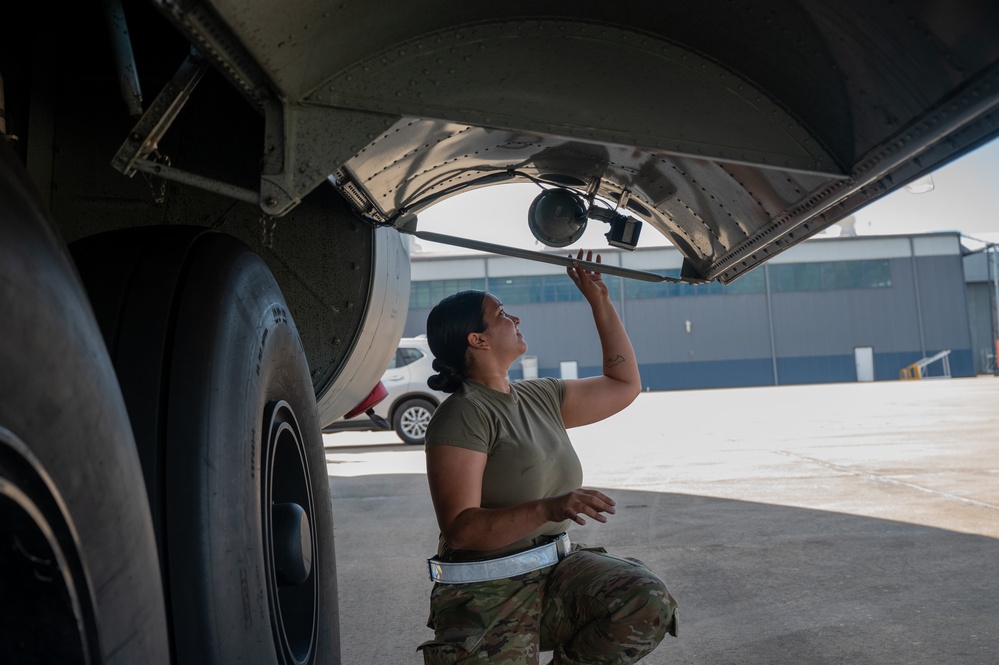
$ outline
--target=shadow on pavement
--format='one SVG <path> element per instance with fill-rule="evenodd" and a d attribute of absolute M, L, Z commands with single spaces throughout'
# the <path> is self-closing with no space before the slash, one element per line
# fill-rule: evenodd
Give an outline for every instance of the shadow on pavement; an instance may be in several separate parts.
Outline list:
<path fill-rule="evenodd" d="M 995 665 L 999 648 L 999 540 L 911 524 L 836 513 L 688 495 L 604 489 L 617 503 L 618 511 L 607 523 L 572 528 L 573 541 L 604 546 L 616 553 L 640 558 L 664 579 L 679 603 L 680 637 L 665 642 L 642 663 L 801 665 L 869 663 Z M 424 475 L 332 477 L 344 664 L 363 665 L 378 663 L 422 663 L 414 648 L 432 635 L 425 623 L 430 582 L 426 580 L 424 559 L 436 546 L 437 528 Z"/>

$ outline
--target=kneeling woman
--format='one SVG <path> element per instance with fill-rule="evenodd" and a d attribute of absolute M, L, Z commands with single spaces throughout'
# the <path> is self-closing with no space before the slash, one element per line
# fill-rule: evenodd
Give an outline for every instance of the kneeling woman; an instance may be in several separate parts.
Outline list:
<path fill-rule="evenodd" d="M 642 386 L 634 352 L 599 272 L 586 271 L 576 262 L 566 270 L 590 306 L 602 347 L 603 375 L 577 380 L 540 379 L 510 383 L 506 375 L 513 362 L 527 350 L 517 317 L 508 313 L 498 299 L 481 291 L 464 291 L 443 299 L 430 313 L 426 328 L 437 374 L 428 381 L 431 388 L 453 393 L 435 412 L 426 434 L 428 480 L 441 535 L 437 556 L 429 562 L 434 581 L 429 626 L 435 630 L 435 639 L 420 646 L 426 663 L 538 663 L 540 651 L 554 651 L 552 663 L 633 663 L 652 651 L 668 632 L 676 634 L 675 603 L 661 580 L 640 562 L 570 545 L 565 532 L 572 521 L 584 525 L 586 516 L 601 523 L 615 512 L 614 501 L 599 491 L 582 488 L 582 468 L 565 430 L 610 417 L 633 402 Z"/>

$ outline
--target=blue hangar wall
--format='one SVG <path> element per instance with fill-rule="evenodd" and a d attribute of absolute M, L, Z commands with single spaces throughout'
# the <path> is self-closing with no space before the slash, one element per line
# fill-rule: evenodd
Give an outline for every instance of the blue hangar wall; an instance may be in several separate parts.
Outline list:
<path fill-rule="evenodd" d="M 658 390 L 848 382 L 867 379 L 871 369 L 874 380 L 897 380 L 902 367 L 940 351 L 948 349 L 952 376 L 973 376 L 975 372 L 960 237 L 955 232 L 912 236 L 826 238 L 809 240 L 783 253 L 730 285 L 711 284 L 698 286 L 648 283 L 609 277 L 605 279 L 635 347 L 646 389 Z M 497 295 L 509 311 L 522 319 L 520 327 L 530 347 L 526 357 L 536 363 L 538 376 L 560 376 L 564 362 L 575 363 L 580 378 L 600 373 L 599 343 L 588 310 L 562 269 L 555 266 L 484 254 L 456 256 L 416 254 L 413 258 L 410 308 L 404 335 L 424 334 L 428 310 L 443 296 L 465 288 L 481 288 Z M 651 248 L 628 252 L 611 249 L 601 252 L 604 263 L 678 276 L 682 257 L 674 248 Z M 519 379 L 521 366 L 515 363 L 511 376 Z M 941 373 L 939 362 L 931 367 L 930 375 Z M 873 366 L 857 360 L 873 356 Z"/>

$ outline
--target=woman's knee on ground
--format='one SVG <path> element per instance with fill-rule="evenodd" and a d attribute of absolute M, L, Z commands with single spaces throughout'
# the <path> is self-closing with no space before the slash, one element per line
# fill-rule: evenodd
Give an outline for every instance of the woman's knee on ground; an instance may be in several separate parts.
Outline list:
<path fill-rule="evenodd" d="M 593 613 L 597 606 L 587 604 L 591 609 L 585 612 L 592 619 L 604 623 L 606 630 L 619 625 L 624 633 L 658 644 L 667 633 L 676 634 L 676 603 L 662 580 L 643 563 L 634 559 L 621 557 L 601 551 L 584 551 L 571 554 L 560 565 L 563 569 L 548 591 L 567 600 L 572 597 L 597 599 L 604 611 Z"/>
<path fill-rule="evenodd" d="M 641 633 L 640 637 L 658 643 L 668 634 L 677 635 L 676 603 L 662 580 L 650 571 L 643 567 L 637 568 L 631 582 L 616 589 L 613 595 L 617 597 L 609 605 L 614 607 L 608 619 L 613 623 L 627 626 L 633 635 L 637 632 Z"/>
<path fill-rule="evenodd" d="M 577 627 L 577 632 L 555 646 L 553 662 L 559 665 L 578 665 L 582 663 L 599 663 L 609 665 L 620 665 L 632 663 L 642 659 L 658 647 L 667 633 L 676 634 L 675 603 L 661 579 L 643 567 L 631 566 L 631 570 L 621 569 L 615 572 L 612 583 L 603 587 L 601 596 L 588 603 L 592 620 Z"/>

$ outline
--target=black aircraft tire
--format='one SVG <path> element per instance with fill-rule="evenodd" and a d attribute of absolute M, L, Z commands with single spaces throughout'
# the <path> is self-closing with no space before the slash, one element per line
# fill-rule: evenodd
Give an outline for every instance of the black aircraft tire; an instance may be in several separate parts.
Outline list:
<path fill-rule="evenodd" d="M 339 663 L 339 640 L 332 516 L 327 472 L 313 389 L 300 339 L 275 279 L 263 260 L 237 239 L 189 226 L 130 229 L 90 238 L 73 248 L 87 287 L 104 292 L 99 301 L 116 304 L 99 314 L 124 390 L 148 476 L 154 479 L 153 504 L 158 506 L 160 544 L 167 563 L 167 584 L 175 657 L 179 663 Z"/>
<path fill-rule="evenodd" d="M 3 662 L 72 663 L 170 663 L 170 655 L 162 584 L 154 534 L 140 466 L 122 396 L 99 329 L 64 246 L 35 197 L 23 169 L 7 145 L 0 140 L 0 310 L 4 321 L 0 338 L 0 652 Z"/>

